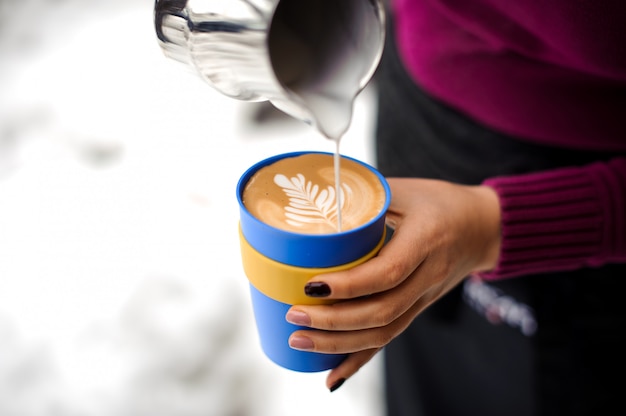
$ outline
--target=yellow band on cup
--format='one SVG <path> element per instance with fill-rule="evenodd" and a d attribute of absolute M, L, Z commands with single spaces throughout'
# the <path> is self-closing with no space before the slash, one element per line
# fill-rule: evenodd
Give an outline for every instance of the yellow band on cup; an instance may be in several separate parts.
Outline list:
<path fill-rule="evenodd" d="M 264 256 L 251 247 L 243 235 L 240 227 L 239 232 L 243 267 L 246 275 L 252 285 L 258 290 L 267 296 L 275 300 L 290 305 L 303 304 L 329 304 L 337 301 L 320 298 L 313 298 L 305 295 L 304 290 L 305 284 L 313 277 L 321 274 L 347 270 L 361 264 L 374 257 L 381 249 L 385 240 L 385 232 L 376 247 L 366 255 L 352 262 L 337 266 L 325 268 L 307 268 L 292 266 L 278 262 Z"/>

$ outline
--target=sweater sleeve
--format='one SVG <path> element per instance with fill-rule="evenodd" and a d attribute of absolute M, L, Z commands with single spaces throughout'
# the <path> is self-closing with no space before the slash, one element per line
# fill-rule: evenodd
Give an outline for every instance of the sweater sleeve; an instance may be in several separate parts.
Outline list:
<path fill-rule="evenodd" d="M 626 158 L 617 158 L 605 163 L 595 163 L 587 166 L 567 168 L 546 172 L 503 177 L 490 178 L 483 183 L 495 189 L 500 199 L 502 214 L 502 244 L 498 265 L 493 271 L 480 274 L 485 280 L 494 280 L 536 273 L 566 271 L 586 267 L 594 267 L 617 262 L 626 262 Z"/>

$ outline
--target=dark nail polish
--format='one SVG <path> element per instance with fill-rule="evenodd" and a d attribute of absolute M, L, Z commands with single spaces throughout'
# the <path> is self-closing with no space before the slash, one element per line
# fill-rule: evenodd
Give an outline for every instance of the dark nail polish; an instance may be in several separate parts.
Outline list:
<path fill-rule="evenodd" d="M 335 391 L 341 387 L 344 383 L 347 380 L 344 378 L 342 378 L 337 381 L 331 386 L 330 391 L 331 393 Z"/>
<path fill-rule="evenodd" d="M 306 284 L 304 290 L 306 295 L 312 297 L 326 297 L 331 294 L 331 290 L 329 286 L 325 283 L 321 282 L 312 282 Z"/>

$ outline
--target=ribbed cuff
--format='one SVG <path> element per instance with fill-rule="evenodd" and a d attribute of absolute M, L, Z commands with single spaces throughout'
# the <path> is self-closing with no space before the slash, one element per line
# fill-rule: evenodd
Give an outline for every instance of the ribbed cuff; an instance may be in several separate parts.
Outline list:
<path fill-rule="evenodd" d="M 500 199 L 502 214 L 502 244 L 498 267 L 491 272 L 479 274 L 485 279 L 494 280 L 522 275 L 555 271 L 566 271 L 603 262 L 599 257 L 606 245 L 605 236 L 607 218 L 604 197 L 608 191 L 600 178 L 592 172 L 594 168 L 568 168 L 547 172 L 489 179 L 483 183 L 496 190 Z"/>

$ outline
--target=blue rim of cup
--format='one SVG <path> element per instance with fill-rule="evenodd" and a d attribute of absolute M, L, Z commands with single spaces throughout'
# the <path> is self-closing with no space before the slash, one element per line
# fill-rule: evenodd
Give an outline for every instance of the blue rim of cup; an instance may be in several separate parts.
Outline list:
<path fill-rule="evenodd" d="M 347 159 L 364 166 L 378 177 L 386 195 L 384 206 L 376 217 L 368 222 L 356 228 L 338 233 L 326 234 L 310 234 L 304 235 L 280 229 L 270 226 L 257 219 L 246 209 L 242 199 L 245 186 L 256 171 L 281 159 L 299 156 L 305 154 L 323 154 L 333 156 L 332 153 L 316 151 L 299 151 L 272 156 L 257 163 L 246 170 L 239 180 L 237 186 L 237 197 L 240 209 L 240 218 L 241 230 L 248 243 L 261 254 L 279 262 L 298 267 L 330 267 L 348 263 L 365 255 L 378 244 L 385 228 L 385 215 L 391 200 L 391 190 L 385 178 L 377 169 L 366 163 L 348 156 L 341 155 L 342 159 Z"/>

